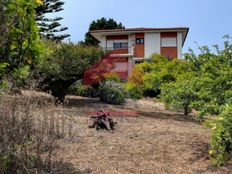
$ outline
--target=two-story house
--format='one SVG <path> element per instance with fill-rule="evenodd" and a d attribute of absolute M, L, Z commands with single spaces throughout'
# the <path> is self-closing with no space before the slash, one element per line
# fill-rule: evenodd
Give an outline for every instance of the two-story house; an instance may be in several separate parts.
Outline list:
<path fill-rule="evenodd" d="M 178 27 L 174 28 L 134 28 L 122 29 L 100 30 L 91 31 L 91 35 L 101 42 L 99 44 L 103 50 L 110 52 L 109 59 L 113 59 L 114 65 L 114 72 L 118 73 L 122 79 L 126 79 L 131 72 L 134 64 L 145 60 L 149 60 L 152 54 L 156 53 L 165 56 L 170 59 L 177 58 L 182 58 L 182 48 L 186 39 L 189 29 L 185 27 Z"/>

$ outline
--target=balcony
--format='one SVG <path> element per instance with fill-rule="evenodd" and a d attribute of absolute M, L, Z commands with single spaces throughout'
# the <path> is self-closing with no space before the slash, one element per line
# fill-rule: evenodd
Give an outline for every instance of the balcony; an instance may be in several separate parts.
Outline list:
<path fill-rule="evenodd" d="M 120 48 L 106 47 L 102 49 L 105 50 L 103 51 L 109 52 L 111 57 L 119 57 L 117 56 L 123 57 L 127 57 L 135 55 L 133 54 L 133 50 L 132 47 Z"/>

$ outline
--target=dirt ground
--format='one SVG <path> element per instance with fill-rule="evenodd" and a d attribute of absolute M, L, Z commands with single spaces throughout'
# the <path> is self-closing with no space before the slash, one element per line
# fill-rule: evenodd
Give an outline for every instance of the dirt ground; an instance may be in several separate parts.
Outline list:
<path fill-rule="evenodd" d="M 62 115 L 68 120 L 72 120 L 72 129 L 74 133 L 73 138 L 59 141 L 59 146 L 55 152 L 53 159 L 55 166 L 52 173 L 65 174 L 76 174 L 74 173 L 84 174 L 88 173 L 95 174 L 228 174 L 232 173 L 232 166 L 227 165 L 223 167 L 214 167 L 209 160 L 208 155 L 209 138 L 210 134 L 209 130 L 205 129 L 202 125 L 190 117 L 186 117 L 180 114 L 166 111 L 162 104 L 158 107 L 151 108 L 150 104 L 148 109 L 145 105 L 140 106 L 132 101 L 128 101 L 124 106 L 116 106 L 99 103 L 98 99 L 92 99 L 69 96 L 66 103 L 62 106 L 58 106 L 48 105 L 41 108 L 46 113 L 52 112 L 58 115 Z M 95 129 L 88 129 L 89 117 L 89 112 L 94 112 L 101 108 L 103 108 L 108 111 L 116 113 L 121 116 L 114 116 L 113 119 L 117 121 L 116 130 L 109 132 L 105 130 L 96 131 Z M 124 116 L 131 112 L 137 113 L 137 117 L 131 116 Z M 149 103 L 152 102 L 148 100 L 143 100 Z"/>

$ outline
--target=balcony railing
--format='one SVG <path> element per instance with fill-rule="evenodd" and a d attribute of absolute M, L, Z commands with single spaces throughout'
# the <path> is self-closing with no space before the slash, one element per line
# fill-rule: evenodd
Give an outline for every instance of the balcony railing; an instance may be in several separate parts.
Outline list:
<path fill-rule="evenodd" d="M 112 55 L 133 55 L 132 47 L 122 48 L 116 48 L 110 47 L 106 47 L 102 49 L 107 52 L 108 52 Z"/>

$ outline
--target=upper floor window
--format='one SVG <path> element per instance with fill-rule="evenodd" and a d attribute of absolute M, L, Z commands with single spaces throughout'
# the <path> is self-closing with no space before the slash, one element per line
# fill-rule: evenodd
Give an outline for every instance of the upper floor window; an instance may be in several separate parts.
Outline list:
<path fill-rule="evenodd" d="M 136 38 L 136 44 L 144 44 L 144 38 Z"/>
<path fill-rule="evenodd" d="M 113 48 L 116 49 L 124 48 L 128 48 L 128 42 L 114 42 L 113 44 Z"/>
<path fill-rule="evenodd" d="M 176 47 L 177 45 L 177 38 L 175 37 L 165 37 L 161 38 L 161 46 L 164 47 Z"/>

